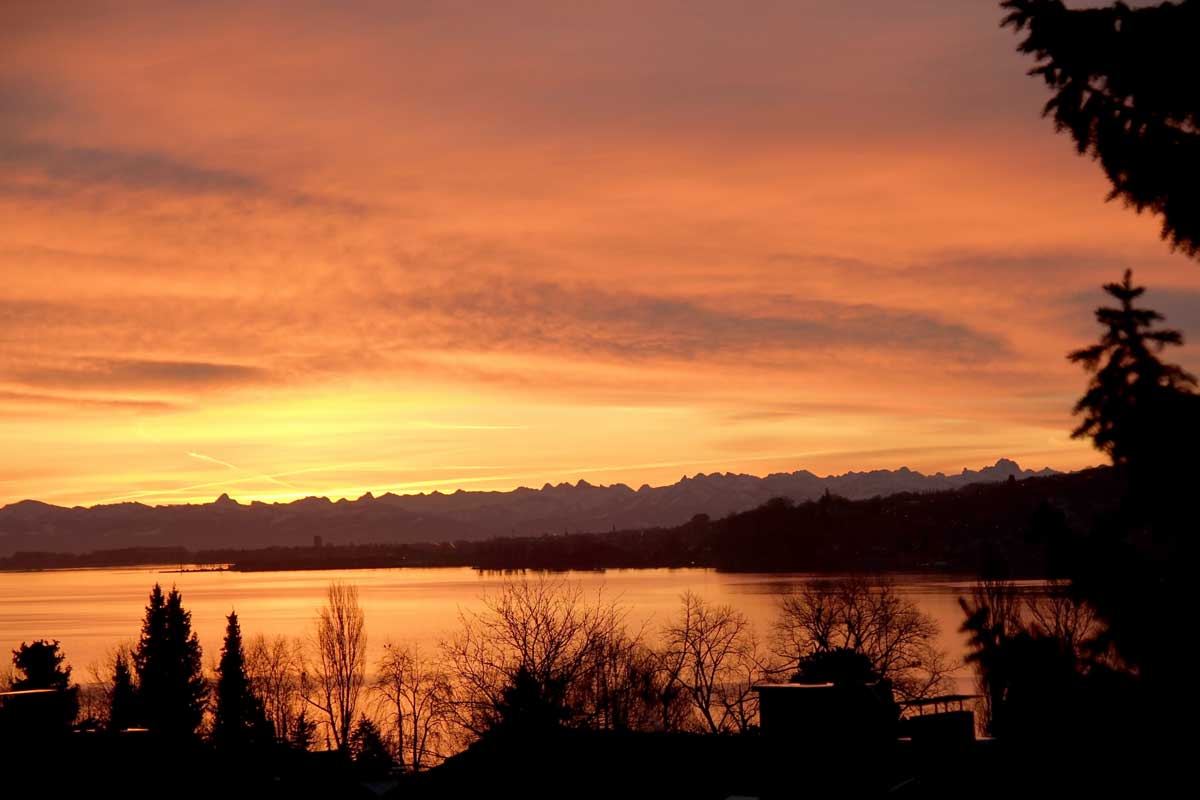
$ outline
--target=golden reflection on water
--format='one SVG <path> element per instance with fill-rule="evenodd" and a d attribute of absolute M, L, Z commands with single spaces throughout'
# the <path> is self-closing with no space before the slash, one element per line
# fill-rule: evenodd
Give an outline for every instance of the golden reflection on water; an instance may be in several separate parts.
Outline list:
<path fill-rule="evenodd" d="M 216 663 L 228 612 L 237 610 L 244 636 L 269 635 L 306 636 L 330 580 L 344 580 L 358 585 L 367 623 L 369 658 L 373 661 L 386 640 L 410 641 L 431 649 L 457 626 L 460 610 L 479 610 L 483 593 L 512 577 L 462 568 L 268 572 L 169 572 L 167 567 L 0 573 L 0 649 L 6 651 L 32 639 L 59 639 L 77 680 L 88 681 L 88 665 L 102 661 L 115 646 L 137 639 L 148 593 L 155 581 L 179 587 L 204 651 L 205 665 Z M 704 569 L 570 572 L 561 576 L 621 602 L 632 630 L 643 628 L 650 639 L 675 611 L 682 593 L 691 589 L 713 602 L 730 604 L 749 616 L 760 636 L 767 637 L 780 594 L 802 583 L 808 576 L 796 574 L 722 573 Z M 956 662 L 966 653 L 966 638 L 957 630 L 963 618 L 956 599 L 971 592 L 972 582 L 939 576 L 898 576 L 898 587 L 939 622 L 941 645 Z M 958 671 L 961 689 L 973 689 L 969 668 Z"/>

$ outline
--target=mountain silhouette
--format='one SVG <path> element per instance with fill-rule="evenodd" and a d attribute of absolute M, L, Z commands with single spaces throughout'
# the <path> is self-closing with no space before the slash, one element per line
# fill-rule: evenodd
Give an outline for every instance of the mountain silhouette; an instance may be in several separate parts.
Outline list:
<path fill-rule="evenodd" d="M 585 481 L 503 491 L 436 492 L 407 495 L 366 493 L 355 500 L 308 497 L 288 503 L 239 502 L 224 493 L 212 503 L 152 506 L 136 502 L 67 508 L 26 499 L 0 508 L 0 557 L 20 551 L 73 552 L 134 547 L 243 548 L 310 544 L 316 535 L 329 544 L 381 542 L 396 543 L 484 539 L 502 536 L 675 526 L 701 513 L 714 518 L 752 509 L 777 496 L 803 502 L 828 492 L 853 500 L 906 492 L 931 492 L 970 485 L 1057 474 L 1053 469 L 1024 470 L 1013 460 L 1001 459 L 992 465 L 955 474 L 923 474 L 905 467 L 821 477 L 805 470 L 759 476 L 729 473 L 699 473 L 667 486 L 634 488 L 622 483 L 599 487 Z"/>

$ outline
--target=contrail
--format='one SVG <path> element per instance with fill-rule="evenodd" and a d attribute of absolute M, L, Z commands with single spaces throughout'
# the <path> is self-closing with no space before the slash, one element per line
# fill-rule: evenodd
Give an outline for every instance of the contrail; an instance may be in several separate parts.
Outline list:
<path fill-rule="evenodd" d="M 204 454 L 188 451 L 186 454 L 191 457 L 210 462 L 238 471 L 246 471 L 228 462 L 223 461 Z"/>
<path fill-rule="evenodd" d="M 252 471 L 241 468 L 231 463 L 217 459 L 207 455 L 200 453 L 188 451 L 186 455 L 202 460 L 220 465 L 235 471 L 246 473 L 292 489 L 298 489 L 299 487 L 270 475 L 262 473 L 255 473 Z"/>
<path fill-rule="evenodd" d="M 298 487 L 276 479 L 286 476 L 359 466 L 379 462 L 354 462 L 347 464 L 333 465 L 292 470 L 268 474 L 252 474 L 248 477 L 234 478 L 217 481 L 211 481 L 168 489 L 137 491 L 96 501 L 100 504 L 116 502 L 160 495 L 170 495 L 193 490 L 243 483 L 263 479 L 271 480 L 294 489 Z M 187 453 L 191 456 L 210 461 L 245 472 L 237 467 L 201 454 Z"/>

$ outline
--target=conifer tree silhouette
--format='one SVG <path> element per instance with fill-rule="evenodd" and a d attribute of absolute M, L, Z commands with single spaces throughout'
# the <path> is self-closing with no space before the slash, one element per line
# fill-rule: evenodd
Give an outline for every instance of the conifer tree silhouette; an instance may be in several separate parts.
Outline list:
<path fill-rule="evenodd" d="M 245 670 L 245 660 L 240 627 L 236 611 L 227 616 L 227 627 L 219 665 L 216 686 L 216 704 L 212 734 L 213 745 L 226 750 L 244 750 L 252 746 L 268 744 L 274 737 L 272 726 L 267 718 L 261 701 L 253 692 Z"/>
<path fill-rule="evenodd" d="M 1101 8 L 1068 9 L 1061 0 L 1008 0 L 1002 4 L 1009 11 L 1002 24 L 1026 34 L 1018 49 L 1037 58 L 1038 64 L 1030 73 L 1041 77 L 1054 93 L 1043 114 L 1053 117 L 1057 129 L 1071 134 L 1078 152 L 1097 159 L 1113 186 L 1109 199 L 1119 198 L 1138 211 L 1149 210 L 1162 218 L 1162 237 L 1191 256 L 1200 256 L 1200 91 L 1200 62 L 1195 53 L 1195 43 L 1200 40 L 1200 0 L 1191 0 L 1134 8 L 1120 2 Z"/>
<path fill-rule="evenodd" d="M 61 650 L 59 641 L 38 640 L 30 643 L 22 643 L 17 650 L 12 651 L 12 663 L 16 671 L 8 688 L 14 691 L 43 690 L 54 690 L 56 694 L 39 713 L 31 714 L 19 722 L 9 722 L 19 728 L 36 729 L 42 733 L 63 732 L 72 725 L 78 712 L 78 686 L 71 683 L 71 667 L 65 664 L 65 657 Z"/>
<path fill-rule="evenodd" d="M 1100 307 L 1095 316 L 1105 330 L 1097 343 L 1068 355 L 1092 374 L 1088 387 L 1074 409 L 1084 417 L 1072 435 L 1091 437 L 1097 448 L 1107 453 L 1129 487 L 1119 512 L 1078 548 L 1073 569 L 1073 589 L 1089 602 L 1108 625 L 1105 636 L 1121 657 L 1164 692 L 1184 677 L 1185 665 L 1171 645 L 1191 623 L 1190 567 L 1194 562 L 1194 460 L 1200 448 L 1200 400 L 1194 375 L 1158 357 L 1163 349 L 1184 343 L 1179 331 L 1155 327 L 1164 318 L 1159 313 L 1134 305 L 1145 289 L 1134 285 L 1128 270 L 1122 282 L 1105 285 L 1105 291 L 1120 303 L 1119 307 Z"/>
<path fill-rule="evenodd" d="M 1181 345 L 1183 341 L 1180 331 L 1153 327 L 1164 317 L 1157 312 L 1133 305 L 1146 289 L 1132 285 L 1132 272 L 1127 269 L 1122 282 L 1105 284 L 1104 290 L 1121 304 L 1118 308 L 1103 306 L 1096 310 L 1096 319 L 1106 329 L 1097 343 L 1070 353 L 1068 359 L 1084 367 L 1092 376 L 1086 392 L 1075 405 L 1074 412 L 1084 417 L 1071 436 L 1090 437 L 1097 448 L 1110 456 L 1114 465 L 1121 467 L 1148 457 L 1146 451 L 1155 446 L 1154 426 L 1163 420 L 1159 414 L 1176 394 L 1189 391 L 1196 386 L 1196 378 L 1178 366 L 1162 362 L 1157 355 L 1169 345 Z"/>
<path fill-rule="evenodd" d="M 109 730 L 116 732 L 142 725 L 136 688 L 133 681 L 133 675 L 128 652 L 122 649 L 114 657 L 110 699 Z"/>
<path fill-rule="evenodd" d="M 133 655 L 139 686 L 139 696 L 147 727 L 157 734 L 174 737 L 189 737 L 194 735 L 202 720 L 208 691 L 201 669 L 202 653 L 198 639 L 191 629 L 191 614 L 183 608 L 179 591 L 175 587 L 165 598 L 160 585 L 155 584 L 146 609 L 141 636 Z"/>

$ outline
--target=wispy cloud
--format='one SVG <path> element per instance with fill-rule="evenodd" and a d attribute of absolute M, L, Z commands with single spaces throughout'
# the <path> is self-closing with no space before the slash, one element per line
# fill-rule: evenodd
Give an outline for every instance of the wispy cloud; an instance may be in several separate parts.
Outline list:
<path fill-rule="evenodd" d="M 172 403 L 155 400 L 69 395 L 60 395 L 0 390 L 0 406 L 11 404 L 29 407 L 41 407 L 50 406 L 59 409 L 64 407 L 82 409 L 143 411 L 158 412 L 176 410 L 178 406 Z"/>
<path fill-rule="evenodd" d="M 210 168 L 189 163 L 165 154 L 147 151 L 131 151 L 103 148 L 66 146 L 44 141 L 0 140 L 0 164 L 11 179 L 24 171 L 49 180 L 75 186 L 117 185 L 136 190 L 143 189 L 166 190 L 178 193 L 228 193 L 260 190 L 263 184 L 252 176 L 230 170 Z"/>
<path fill-rule="evenodd" d="M 114 388 L 119 389 L 164 389 L 190 391 L 265 382 L 271 374 L 263 368 L 234 364 L 202 362 L 101 358 L 85 358 L 55 366 L 19 368 L 13 372 L 13 379 L 31 386 L 76 389 Z"/>
<path fill-rule="evenodd" d="M 1001 337 L 926 313 L 873 305 L 787 298 L 790 314 L 756 313 L 719 308 L 706 302 L 593 286 L 569 286 L 557 283 L 495 278 L 476 278 L 474 288 L 462 288 L 460 282 L 430 289 L 383 293 L 364 301 L 390 313 L 378 320 L 384 328 L 395 326 L 391 320 L 417 319 L 423 332 L 422 343 L 447 348 L 576 352 L 620 358 L 696 358 L 758 351 L 776 353 L 858 349 L 936 353 L 971 361 L 984 361 L 1005 355 L 1009 351 Z"/>

